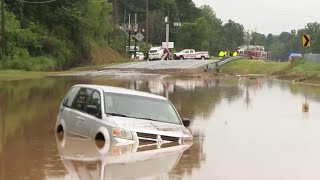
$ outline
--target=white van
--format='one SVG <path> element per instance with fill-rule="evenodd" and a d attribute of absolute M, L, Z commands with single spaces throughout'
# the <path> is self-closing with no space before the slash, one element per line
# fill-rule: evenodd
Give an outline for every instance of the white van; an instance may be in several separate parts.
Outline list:
<path fill-rule="evenodd" d="M 109 140 L 118 143 L 129 144 L 143 142 L 162 143 L 173 142 L 184 143 L 193 139 L 192 135 L 187 128 L 190 124 L 190 120 L 186 119 L 181 119 L 177 111 L 168 99 L 164 97 L 144 92 L 108 86 L 90 85 L 74 85 L 67 94 L 61 104 L 58 116 L 57 115 L 56 132 L 59 134 L 72 134 L 81 137 L 105 141 Z"/>
<path fill-rule="evenodd" d="M 148 60 L 160 60 L 164 54 L 164 49 L 161 47 L 153 47 L 149 50 L 148 55 Z"/>

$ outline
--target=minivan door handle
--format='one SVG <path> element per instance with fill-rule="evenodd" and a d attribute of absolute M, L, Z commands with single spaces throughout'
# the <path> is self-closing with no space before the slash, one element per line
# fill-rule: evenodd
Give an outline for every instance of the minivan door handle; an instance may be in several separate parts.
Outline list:
<path fill-rule="evenodd" d="M 79 121 L 84 121 L 85 119 L 81 117 L 77 116 L 76 119 Z"/>

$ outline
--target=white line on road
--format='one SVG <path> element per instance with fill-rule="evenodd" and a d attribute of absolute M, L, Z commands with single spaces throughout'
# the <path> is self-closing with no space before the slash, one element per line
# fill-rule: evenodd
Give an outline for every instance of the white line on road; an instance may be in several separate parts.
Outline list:
<path fill-rule="evenodd" d="M 184 67 L 184 69 L 186 69 L 190 67 L 194 66 L 198 64 L 201 64 L 203 62 L 196 62 L 198 63 L 194 63 L 188 66 Z"/>

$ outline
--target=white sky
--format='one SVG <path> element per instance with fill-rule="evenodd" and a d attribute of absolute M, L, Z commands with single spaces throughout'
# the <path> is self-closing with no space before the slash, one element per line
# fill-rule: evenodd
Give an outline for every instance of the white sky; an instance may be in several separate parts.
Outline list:
<path fill-rule="evenodd" d="M 230 18 L 234 21 L 242 24 L 246 30 L 254 30 L 260 33 L 266 34 L 270 33 L 275 34 L 279 34 L 284 31 L 289 31 L 304 28 L 307 23 L 312 22 L 320 22 L 320 0 L 250 0 L 193 0 L 196 5 L 199 6 L 205 4 L 210 5 L 216 13 L 217 17 L 221 19 L 223 22 L 227 22 Z"/>

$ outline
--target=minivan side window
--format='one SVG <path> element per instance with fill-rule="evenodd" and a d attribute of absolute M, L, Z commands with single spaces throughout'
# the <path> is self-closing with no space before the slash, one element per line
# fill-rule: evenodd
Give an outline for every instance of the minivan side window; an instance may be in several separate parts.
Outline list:
<path fill-rule="evenodd" d="M 101 118 L 101 97 L 99 92 L 98 91 L 94 91 L 92 95 L 90 97 L 86 106 L 85 111 L 86 112 L 89 114 L 94 116 L 98 118 Z"/>
<path fill-rule="evenodd" d="M 91 89 L 85 88 L 81 88 L 76 97 L 72 105 L 72 109 L 73 108 L 77 110 L 84 111 L 86 103 L 90 95 L 92 94 L 93 90 Z"/>
<path fill-rule="evenodd" d="M 81 87 L 74 87 L 70 90 L 69 91 L 67 95 L 66 95 L 63 101 L 63 106 L 70 107 L 72 106 L 72 101 L 73 103 L 74 99 L 78 92 L 80 88 Z"/>

